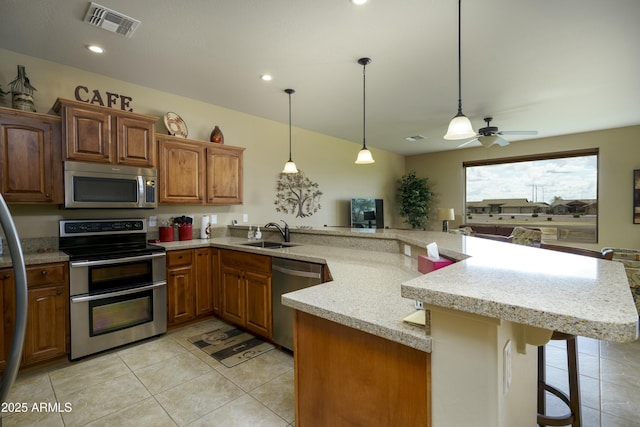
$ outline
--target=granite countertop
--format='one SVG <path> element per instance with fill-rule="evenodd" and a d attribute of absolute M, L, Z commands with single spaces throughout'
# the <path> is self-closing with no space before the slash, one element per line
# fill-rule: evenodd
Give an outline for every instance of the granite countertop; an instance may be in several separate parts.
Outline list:
<path fill-rule="evenodd" d="M 444 233 L 406 230 L 365 230 L 327 227 L 322 229 L 292 229 L 293 246 L 282 249 L 264 249 L 241 245 L 248 240 L 237 237 L 220 237 L 161 243 L 168 250 L 217 247 L 323 264 L 328 264 L 333 281 L 284 295 L 283 303 L 296 309 L 428 352 L 432 349 L 428 326 L 424 328 L 403 322 L 403 318 L 414 311 L 413 300 L 419 300 L 429 304 L 533 326 L 604 340 L 627 342 L 637 339 L 638 318 L 623 265 L 618 262 L 607 261 L 477 238 Z M 416 258 L 401 255 L 403 244 L 423 248 L 430 242 L 438 243 L 440 254 L 460 262 L 423 276 L 418 272 Z M 28 265 L 69 260 L 63 252 L 24 255 Z M 387 245 L 384 251 L 369 250 L 371 244 L 381 242 Z M 6 252 L 0 259 L 0 268 L 12 265 Z M 347 242 L 342 248 L 331 238 L 338 238 Z"/>

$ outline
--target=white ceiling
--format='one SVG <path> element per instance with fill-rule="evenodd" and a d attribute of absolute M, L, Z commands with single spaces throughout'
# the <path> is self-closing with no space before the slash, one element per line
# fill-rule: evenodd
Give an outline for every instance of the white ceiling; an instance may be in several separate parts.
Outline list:
<path fill-rule="evenodd" d="M 101 4 L 143 22 L 130 39 L 82 22 L 90 3 L 86 0 L 0 0 L 0 47 L 281 122 L 288 123 L 288 101 L 283 89 L 292 88 L 293 125 L 358 143 L 362 143 L 362 68 L 356 60 L 367 55 L 373 61 L 366 69 L 366 145 L 407 155 L 453 149 L 462 142 L 443 140 L 449 120 L 457 111 L 457 0 L 370 0 L 365 6 L 355 6 L 348 0 L 97 0 Z M 490 114 L 499 130 L 537 130 L 542 137 L 640 124 L 640 0 L 465 0 L 462 5 L 462 84 L 463 112 L 470 118 L 476 131 L 484 125 L 482 118 Z M 97 42 L 107 50 L 101 57 L 90 53 L 83 46 Z M 405 137 L 420 134 L 427 138 L 418 142 L 404 141 Z M 266 83 L 258 77 L 267 72 L 275 77 Z"/>

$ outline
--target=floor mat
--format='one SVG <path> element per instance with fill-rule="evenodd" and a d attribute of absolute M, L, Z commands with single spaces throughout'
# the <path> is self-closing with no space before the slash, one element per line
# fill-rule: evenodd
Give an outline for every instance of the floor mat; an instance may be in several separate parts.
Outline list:
<path fill-rule="evenodd" d="M 206 353 L 227 367 L 232 367 L 251 359 L 275 348 L 273 345 L 247 332 L 229 325 L 223 325 L 218 328 L 208 332 L 189 338 L 189 341 Z"/>

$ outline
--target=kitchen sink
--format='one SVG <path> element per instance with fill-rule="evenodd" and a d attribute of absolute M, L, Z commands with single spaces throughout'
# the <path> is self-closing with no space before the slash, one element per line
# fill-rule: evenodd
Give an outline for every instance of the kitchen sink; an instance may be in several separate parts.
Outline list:
<path fill-rule="evenodd" d="M 261 248 L 270 249 L 277 249 L 286 248 L 294 246 L 298 246 L 293 244 L 280 242 L 262 241 L 255 241 L 257 242 L 253 242 L 243 243 L 242 245 Z"/>

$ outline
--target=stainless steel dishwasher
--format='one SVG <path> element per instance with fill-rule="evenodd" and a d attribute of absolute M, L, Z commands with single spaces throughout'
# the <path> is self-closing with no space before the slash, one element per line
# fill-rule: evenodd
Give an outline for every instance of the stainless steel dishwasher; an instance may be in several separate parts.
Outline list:
<path fill-rule="evenodd" d="M 293 351 L 293 332 L 294 310 L 282 304 L 281 297 L 283 294 L 295 291 L 316 285 L 322 283 L 322 265 L 312 263 L 274 257 L 272 261 L 272 302 L 273 324 L 273 339 L 275 343 Z"/>

